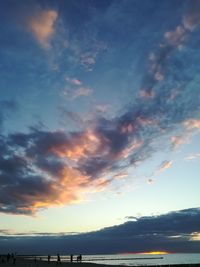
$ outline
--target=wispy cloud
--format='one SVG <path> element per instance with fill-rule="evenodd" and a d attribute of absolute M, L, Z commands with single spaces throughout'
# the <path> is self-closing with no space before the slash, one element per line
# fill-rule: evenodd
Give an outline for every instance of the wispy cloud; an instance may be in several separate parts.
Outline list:
<path fill-rule="evenodd" d="M 72 88 L 65 88 L 63 92 L 63 94 L 67 97 L 69 97 L 69 99 L 74 100 L 80 97 L 81 97 L 85 96 L 83 97 L 90 96 L 93 92 L 93 90 L 92 89 L 88 87 L 81 86 L 76 89 Z"/>
<path fill-rule="evenodd" d="M 200 153 L 196 153 L 188 155 L 185 159 L 187 160 L 191 160 L 200 159 Z"/>
<path fill-rule="evenodd" d="M 77 89 L 74 93 L 73 99 L 76 99 L 77 97 L 84 96 L 88 96 L 92 94 L 93 90 L 87 87 L 79 87 L 79 89 Z"/>
<path fill-rule="evenodd" d="M 67 77 L 65 78 L 66 80 L 67 81 L 71 84 L 77 86 L 83 85 L 81 84 L 83 83 L 79 80 L 80 79 Z"/>
<path fill-rule="evenodd" d="M 38 42 L 43 48 L 47 49 L 51 47 L 51 46 L 50 42 L 53 35 L 54 35 L 55 29 L 55 24 L 58 17 L 58 15 L 57 11 L 53 10 L 40 10 L 39 12 L 32 17 L 31 16 L 28 23 L 29 27 L 29 28 Z"/>
<path fill-rule="evenodd" d="M 162 172 L 166 170 L 167 169 L 169 169 L 172 165 L 173 164 L 172 161 L 165 161 L 163 162 L 162 162 L 158 169 L 158 172 Z"/>

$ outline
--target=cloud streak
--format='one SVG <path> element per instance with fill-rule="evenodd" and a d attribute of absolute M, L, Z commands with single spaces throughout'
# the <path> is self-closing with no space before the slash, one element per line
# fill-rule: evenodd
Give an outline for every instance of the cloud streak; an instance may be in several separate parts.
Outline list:
<path fill-rule="evenodd" d="M 169 169 L 172 165 L 173 164 L 172 161 L 166 161 L 162 162 L 162 163 L 159 167 L 158 172 L 162 172 L 166 170 L 167 169 Z"/>

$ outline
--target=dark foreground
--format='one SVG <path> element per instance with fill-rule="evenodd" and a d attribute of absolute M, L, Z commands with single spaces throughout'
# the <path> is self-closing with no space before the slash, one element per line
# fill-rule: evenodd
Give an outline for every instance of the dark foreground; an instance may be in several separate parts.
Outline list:
<path fill-rule="evenodd" d="M 37 261 L 20 258 L 17 258 L 15 263 L 14 265 L 12 261 L 8 262 L 3 262 L 5 263 L 0 262 L 0 267 L 60 267 L 98 267 L 96 266 L 103 267 L 114 267 L 112 266 L 119 267 L 123 267 L 126 265 L 109 265 L 92 263 L 78 262 L 72 262 L 74 263 L 67 262 L 63 262 L 59 263 L 55 262 L 51 262 L 49 263 L 45 261 Z M 149 267 L 167 267 L 171 266 L 178 267 L 200 267 L 200 263 L 198 264 L 186 264 L 158 265 L 152 265 Z M 147 265 L 141 265 L 147 267 L 149 266 Z M 139 265 L 136 266 L 139 267 Z"/>

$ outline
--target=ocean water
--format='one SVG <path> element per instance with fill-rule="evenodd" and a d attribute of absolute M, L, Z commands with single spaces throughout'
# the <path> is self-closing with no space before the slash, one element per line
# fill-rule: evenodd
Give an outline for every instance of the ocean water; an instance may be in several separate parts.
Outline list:
<path fill-rule="evenodd" d="M 190 264 L 195 263 L 200 264 L 200 253 L 196 253 L 186 254 L 183 253 L 179 254 L 161 254 L 157 255 L 137 254 L 133 254 L 103 255 L 99 255 L 83 256 L 83 260 L 87 262 L 91 262 L 90 261 L 101 264 L 123 265 L 127 266 L 150 265 L 161 265 L 182 264 Z"/>
<path fill-rule="evenodd" d="M 137 254 L 107 255 L 101 255 L 83 256 L 83 260 L 86 261 L 90 262 L 91 259 L 92 261 L 93 262 L 102 264 L 123 265 L 129 266 L 148 265 L 163 265 L 168 264 L 166 265 L 175 264 L 185 264 L 200 263 L 200 253 L 189 254 L 185 254 L 181 253 L 183 254 L 161 254 L 157 255 Z"/>
<path fill-rule="evenodd" d="M 82 261 L 85 262 L 89 262 L 101 264 L 112 265 L 136 266 L 155 265 L 162 265 L 183 264 L 200 264 L 200 253 L 183 253 L 179 254 L 161 254 L 157 255 L 141 254 L 125 254 L 103 255 L 82 255 Z M 70 260 L 69 255 L 61 255 L 61 261 L 65 262 L 69 262 Z M 56 256 L 52 256 L 51 259 L 52 261 L 56 261 Z M 43 256 L 41 260 L 47 260 L 47 256 Z M 76 255 L 74 255 L 74 261 L 76 261 Z"/>

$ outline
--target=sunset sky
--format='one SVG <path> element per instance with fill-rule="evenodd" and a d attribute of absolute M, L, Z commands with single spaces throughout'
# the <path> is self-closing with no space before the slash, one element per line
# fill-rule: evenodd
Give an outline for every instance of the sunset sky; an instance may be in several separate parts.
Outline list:
<path fill-rule="evenodd" d="M 55 252 L 55 246 L 60 252 L 101 253 L 140 252 L 147 251 L 196 252 L 200 250 L 200 112 L 200 0 L 194 0 L 61 0 L 1 0 L 0 5 L 0 185 L 0 251 L 11 249 L 22 253 Z"/>

